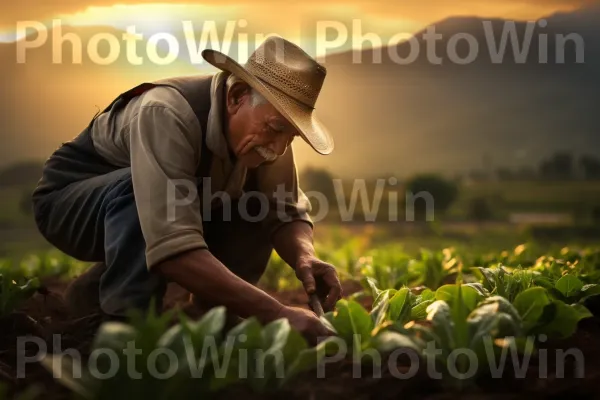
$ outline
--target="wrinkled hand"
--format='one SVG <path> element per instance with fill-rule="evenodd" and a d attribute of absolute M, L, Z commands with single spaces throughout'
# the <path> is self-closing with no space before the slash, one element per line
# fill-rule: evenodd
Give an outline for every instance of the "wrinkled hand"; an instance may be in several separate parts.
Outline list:
<path fill-rule="evenodd" d="M 342 290 L 335 266 L 324 262 L 315 257 L 304 257 L 296 265 L 295 271 L 297 277 L 303 284 L 305 290 L 308 295 L 315 293 L 317 294 L 321 302 L 325 312 L 333 310 L 337 301 L 342 298 Z"/>
<path fill-rule="evenodd" d="M 313 345 L 317 344 L 318 338 L 322 338 L 327 336 L 331 336 L 333 333 L 326 328 L 314 312 L 306 309 L 294 307 L 283 307 L 279 314 L 279 318 L 286 318 L 292 327 L 301 333 L 307 340 L 307 341 Z"/>

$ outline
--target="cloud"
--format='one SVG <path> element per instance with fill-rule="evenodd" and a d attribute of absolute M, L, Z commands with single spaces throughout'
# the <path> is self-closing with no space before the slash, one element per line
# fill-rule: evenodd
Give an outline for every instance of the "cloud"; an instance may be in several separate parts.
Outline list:
<path fill-rule="evenodd" d="M 484 2 L 472 0 L 457 0 L 450 2 L 446 0 L 432 0 L 425 2 L 418 0 L 409 0 L 393 3 L 387 1 L 353 1 L 335 0 L 324 3 L 320 0 L 306 0 L 299 5 L 286 5 L 278 0 L 227 0 L 223 1 L 213 0 L 202 1 L 194 0 L 177 0 L 178 4 L 226 7 L 230 6 L 239 7 L 249 12 L 248 19 L 266 17 L 270 22 L 294 20 L 294 13 L 282 13 L 283 10 L 287 11 L 309 7 L 318 13 L 329 9 L 353 7 L 362 13 L 371 14 L 382 14 L 426 22 L 452 15 L 485 13 L 490 14 L 506 13 L 508 18 L 536 10 L 566 10 L 599 3 L 599 0 L 492 0 Z M 90 7 L 111 7 L 119 3 L 114 0 L 57 0 L 50 2 L 43 0 L 29 0 L 27 1 L 15 1 L 4 4 L 0 20 L 0 27 L 6 28 L 15 25 L 17 21 L 31 20 L 44 21 L 56 16 L 83 12 Z M 164 0 L 129 0 L 125 4 L 165 4 Z M 283 14 L 287 18 L 280 18 Z"/>

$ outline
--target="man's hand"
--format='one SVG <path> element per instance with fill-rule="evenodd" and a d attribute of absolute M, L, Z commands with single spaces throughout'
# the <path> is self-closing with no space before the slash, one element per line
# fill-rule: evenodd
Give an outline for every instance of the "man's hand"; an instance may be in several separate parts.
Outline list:
<path fill-rule="evenodd" d="M 313 345 L 317 344 L 318 338 L 322 337 L 331 336 L 334 332 L 329 331 L 316 315 L 316 314 L 306 309 L 294 307 L 286 307 L 288 306 L 282 308 L 278 318 L 286 318 L 292 327 L 298 331 Z"/>
<path fill-rule="evenodd" d="M 302 283 L 308 295 L 316 293 L 320 299 L 325 312 L 332 311 L 336 303 L 342 296 L 341 285 L 335 267 L 318 259 L 315 254 L 313 243 L 313 235 L 312 226 L 302 221 L 294 221 L 284 225 L 273 235 L 272 239 L 275 249 L 282 259 L 294 269 L 297 277 Z"/>
<path fill-rule="evenodd" d="M 330 264 L 324 262 L 313 256 L 301 257 L 295 267 L 296 276 L 302 283 L 306 292 L 309 296 L 315 292 L 318 296 L 325 312 L 333 310 L 337 301 L 342 298 L 342 288 L 335 267 Z"/>

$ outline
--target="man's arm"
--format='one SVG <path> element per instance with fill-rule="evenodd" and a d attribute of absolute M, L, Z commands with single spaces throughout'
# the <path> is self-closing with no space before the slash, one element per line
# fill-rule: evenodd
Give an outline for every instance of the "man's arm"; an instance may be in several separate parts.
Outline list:
<path fill-rule="evenodd" d="M 316 343 L 318 338 L 330 335 L 330 333 L 315 315 L 307 310 L 300 308 L 288 307 L 283 305 L 263 291 L 241 279 L 230 271 L 206 249 L 200 249 L 187 252 L 166 260 L 156 266 L 156 270 L 166 278 L 177 283 L 209 304 L 223 305 L 231 312 L 242 317 L 248 317 L 255 316 L 261 323 L 265 324 L 279 318 L 287 318 L 291 326 L 306 336 L 311 343 Z"/>
<path fill-rule="evenodd" d="M 235 314 L 245 318 L 255 315 L 263 324 L 278 318 L 283 312 L 283 305 L 263 291 L 243 280 L 234 274 L 206 249 L 200 249 L 185 253 L 164 261 L 156 267 L 157 271 L 168 279 L 177 283 L 209 304 L 222 305 Z"/>
<path fill-rule="evenodd" d="M 311 225 L 301 220 L 297 220 L 284 224 L 275 231 L 271 239 L 275 249 L 282 259 L 294 269 L 298 278 L 302 282 L 307 294 L 317 293 L 321 299 L 325 311 L 331 311 L 342 295 L 341 285 L 334 266 L 318 259 L 315 252 L 313 242 L 313 230 Z"/>
<path fill-rule="evenodd" d="M 341 286 L 335 268 L 331 265 L 320 260 L 316 256 L 313 244 L 313 223 L 309 215 L 311 207 L 307 197 L 300 188 L 294 159 L 293 148 L 290 146 L 285 153 L 274 162 L 257 168 L 259 190 L 268 197 L 271 208 L 264 222 L 274 247 L 283 260 L 295 270 L 297 278 L 302 281 L 307 294 L 317 293 L 321 299 L 323 307 L 326 311 L 332 310 L 342 294 Z"/>

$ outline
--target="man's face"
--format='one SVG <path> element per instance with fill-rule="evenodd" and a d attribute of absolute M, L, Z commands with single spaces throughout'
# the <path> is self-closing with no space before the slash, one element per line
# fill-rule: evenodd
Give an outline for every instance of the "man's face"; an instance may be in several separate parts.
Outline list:
<path fill-rule="evenodd" d="M 271 105 L 267 102 L 253 106 L 250 88 L 244 84 L 234 84 L 227 96 L 227 127 L 229 146 L 239 161 L 247 168 L 255 168 L 265 162 L 271 162 L 284 153 L 297 134 L 297 130 Z"/>

